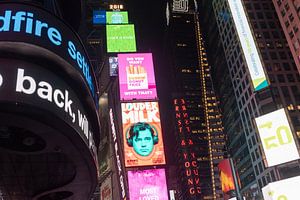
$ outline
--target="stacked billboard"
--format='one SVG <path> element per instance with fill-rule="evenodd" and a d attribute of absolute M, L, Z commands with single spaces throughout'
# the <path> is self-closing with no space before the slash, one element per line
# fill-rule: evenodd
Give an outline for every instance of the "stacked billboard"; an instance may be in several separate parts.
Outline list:
<path fill-rule="evenodd" d="M 157 94 L 152 57 L 152 53 L 131 53 L 129 54 L 118 54 L 119 80 L 120 98 L 121 102 L 124 151 L 125 167 L 130 168 L 128 171 L 128 179 L 130 199 L 155 199 L 168 200 L 168 192 L 166 182 L 165 169 L 142 170 L 146 167 L 162 165 L 166 164 L 160 118 L 159 106 L 157 101 Z M 133 167 L 138 167 L 140 170 L 132 170 Z"/>
<path fill-rule="evenodd" d="M 108 53 L 127 52 L 135 52 L 136 50 L 135 32 L 134 25 L 132 24 L 125 24 L 123 25 L 106 25 L 107 46 L 107 51 Z"/>
<path fill-rule="evenodd" d="M 121 100 L 125 101 L 129 100 L 148 99 L 148 100 L 153 99 L 157 99 L 157 95 L 155 79 L 153 66 L 152 55 L 151 53 L 145 53 L 141 54 L 118 54 L 118 61 L 120 66 L 119 71 L 120 96 Z"/>
<path fill-rule="evenodd" d="M 163 169 L 153 169 L 151 170 L 133 171 L 129 171 L 128 173 L 129 187 L 130 199 L 135 200 L 144 200 L 148 199 L 155 200 L 168 200 L 168 192 L 166 182 L 165 170 Z"/>
<path fill-rule="evenodd" d="M 121 103 L 122 113 L 123 135 L 124 140 L 124 144 L 125 166 L 128 167 L 140 166 L 159 165 L 165 164 L 165 160 L 163 143 L 161 127 L 160 122 L 160 116 L 159 111 L 158 102 L 139 102 L 135 103 Z"/>

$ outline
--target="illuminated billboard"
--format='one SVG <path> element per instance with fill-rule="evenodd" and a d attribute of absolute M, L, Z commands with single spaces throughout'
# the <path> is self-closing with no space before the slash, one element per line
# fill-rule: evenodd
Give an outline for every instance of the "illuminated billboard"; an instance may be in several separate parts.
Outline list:
<path fill-rule="evenodd" d="M 140 102 L 136 103 L 121 103 L 122 114 L 123 134 L 124 142 L 124 146 L 125 166 L 128 167 L 140 166 L 159 165 L 165 164 L 165 159 L 163 141 L 160 120 L 160 115 L 159 111 L 158 102 Z"/>
<path fill-rule="evenodd" d="M 107 47 L 107 52 L 111 53 L 122 52 L 134 52 L 136 51 L 136 47 L 135 32 L 134 25 L 130 24 L 125 24 L 127 25 L 106 25 Z"/>
<path fill-rule="evenodd" d="M 106 24 L 106 11 L 102 10 L 94 10 L 93 13 L 93 24 Z"/>
<path fill-rule="evenodd" d="M 233 190 L 235 190 L 235 188 L 233 176 L 229 159 L 224 159 L 219 163 L 218 167 L 220 171 L 220 175 L 222 190 L 225 194 Z"/>
<path fill-rule="evenodd" d="M 128 12 L 126 11 L 107 11 L 106 14 L 106 23 L 109 24 L 128 24 Z"/>
<path fill-rule="evenodd" d="M 168 193 L 166 181 L 165 170 L 163 169 L 152 169 L 154 170 L 132 171 L 128 171 L 128 175 L 129 193 L 130 199 L 135 200 L 145 199 L 160 200 L 168 200 Z"/>
<path fill-rule="evenodd" d="M 296 146 L 290 126 L 284 108 L 279 110 L 275 111 L 262 116 L 255 119 L 259 134 L 262 144 L 268 167 L 272 166 L 277 165 L 294 160 L 299 159 L 299 153 Z"/>
<path fill-rule="evenodd" d="M 109 57 L 109 62 L 110 76 L 118 76 L 118 57 Z"/>
<path fill-rule="evenodd" d="M 120 96 L 121 100 L 128 100 L 149 99 L 156 99 L 157 97 L 155 78 L 153 66 L 152 55 L 151 53 L 144 53 L 142 54 L 118 54 L 119 72 Z"/>
<path fill-rule="evenodd" d="M 266 186 L 262 188 L 263 196 L 264 196 L 264 200 L 298 200 L 299 198 L 299 190 L 300 180 L 300 176 L 295 177 L 291 178 L 290 178 L 275 182 L 270 183 Z"/>
<path fill-rule="evenodd" d="M 100 190 L 100 194 L 101 198 L 99 199 L 104 200 L 112 200 L 112 191 L 111 176 L 109 176 L 109 177 L 105 179 L 105 181 L 101 183 Z"/>
<path fill-rule="evenodd" d="M 269 85 L 266 78 L 261 60 L 259 56 L 258 50 L 257 50 L 254 39 L 243 7 L 241 0 L 228 0 L 229 5 L 240 42 L 242 47 L 243 53 L 245 57 L 252 81 L 252 83 L 254 87 L 254 91 L 257 91 L 262 89 L 268 86 Z"/>

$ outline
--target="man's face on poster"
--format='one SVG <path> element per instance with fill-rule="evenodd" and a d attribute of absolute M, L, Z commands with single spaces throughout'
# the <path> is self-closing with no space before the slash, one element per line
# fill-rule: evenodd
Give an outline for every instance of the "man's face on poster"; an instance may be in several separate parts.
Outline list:
<path fill-rule="evenodd" d="M 136 137 L 135 135 L 133 138 L 133 148 L 136 153 L 142 156 L 146 156 L 150 155 L 153 150 L 154 144 L 153 137 L 150 130 L 148 129 L 144 129 L 146 130 L 139 130 L 139 132 Z"/>

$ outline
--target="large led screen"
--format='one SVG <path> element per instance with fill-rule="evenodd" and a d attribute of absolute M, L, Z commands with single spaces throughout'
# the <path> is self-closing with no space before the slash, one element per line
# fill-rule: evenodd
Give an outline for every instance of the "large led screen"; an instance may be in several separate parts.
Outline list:
<path fill-rule="evenodd" d="M 159 111 L 158 102 L 140 102 L 136 103 L 121 103 L 122 114 L 123 134 L 124 142 L 124 146 L 125 166 L 128 167 L 141 166 L 160 165 L 165 164 L 165 158 L 164 151 L 162 134 L 160 120 L 160 115 Z"/>
<path fill-rule="evenodd" d="M 130 199 L 135 200 L 142 200 L 146 199 L 157 200 L 168 200 L 168 192 L 166 182 L 165 170 L 163 169 L 152 169 L 154 170 L 132 171 L 128 171 L 128 175 L 129 193 Z"/>
<path fill-rule="evenodd" d="M 243 6 L 241 0 L 228 0 L 228 1 L 234 22 L 238 35 L 242 48 L 247 64 L 255 91 L 261 90 L 269 85 L 266 78 L 261 60 L 253 38 L 252 32 L 251 32 Z"/>
<path fill-rule="evenodd" d="M 153 66 L 152 55 L 151 53 L 144 53 L 142 54 L 118 54 L 119 72 L 120 96 L 121 100 L 129 100 L 148 99 L 146 100 L 152 99 L 156 99 L 157 97 L 155 78 Z"/>
<path fill-rule="evenodd" d="M 262 144 L 268 166 L 272 166 L 277 165 L 294 160 L 299 159 L 299 153 L 297 149 L 291 129 L 284 109 L 279 110 L 275 111 L 262 116 L 255 119 L 259 134 Z"/>
<path fill-rule="evenodd" d="M 106 23 L 109 24 L 128 24 L 128 12 L 126 11 L 107 11 L 106 14 Z"/>
<path fill-rule="evenodd" d="M 299 200 L 299 192 L 300 180 L 300 176 L 295 177 L 291 178 L 290 178 L 275 182 L 270 183 L 262 189 L 264 200 Z"/>
<path fill-rule="evenodd" d="M 111 53 L 122 52 L 134 52 L 136 51 L 136 47 L 135 32 L 134 25 L 130 24 L 126 24 L 128 25 L 106 25 L 107 43 L 107 52 Z"/>

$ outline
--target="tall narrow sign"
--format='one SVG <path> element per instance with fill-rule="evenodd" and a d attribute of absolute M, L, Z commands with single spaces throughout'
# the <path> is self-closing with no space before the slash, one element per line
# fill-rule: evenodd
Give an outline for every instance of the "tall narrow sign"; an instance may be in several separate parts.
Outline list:
<path fill-rule="evenodd" d="M 234 22 L 238 35 L 242 48 L 247 64 L 250 74 L 254 88 L 254 92 L 262 89 L 268 86 L 269 85 L 266 78 L 261 60 L 260 59 L 258 51 L 256 47 L 254 39 L 244 10 L 241 0 L 228 0 L 229 5 L 232 15 Z"/>

